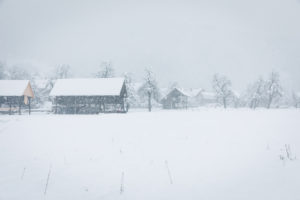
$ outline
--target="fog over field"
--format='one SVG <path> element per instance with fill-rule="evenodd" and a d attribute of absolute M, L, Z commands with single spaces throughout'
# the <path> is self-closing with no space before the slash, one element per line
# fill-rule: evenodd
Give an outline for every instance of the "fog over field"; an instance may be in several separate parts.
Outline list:
<path fill-rule="evenodd" d="M 300 90 L 300 24 L 300 0 L 258 0 L 246 1 L 232 0 L 224 1 L 220 0 L 204 1 L 187 0 L 169 1 L 143 1 L 89 0 L 85 1 L 75 0 L 48 0 L 44 1 L 34 0 L 2 0 L 0 4 L 0 60 L 9 66 L 16 65 L 41 71 L 47 71 L 59 64 L 69 64 L 77 77 L 88 76 L 95 71 L 102 61 L 110 59 L 118 73 L 131 72 L 135 74 L 137 79 L 141 79 L 145 67 L 151 66 L 156 73 L 161 85 L 166 87 L 170 82 L 177 81 L 185 87 L 197 87 L 210 88 L 212 76 L 216 72 L 226 75 L 231 79 L 237 90 L 243 90 L 248 83 L 254 80 L 261 75 L 265 76 L 272 70 L 279 72 L 285 86 L 294 90 Z"/>

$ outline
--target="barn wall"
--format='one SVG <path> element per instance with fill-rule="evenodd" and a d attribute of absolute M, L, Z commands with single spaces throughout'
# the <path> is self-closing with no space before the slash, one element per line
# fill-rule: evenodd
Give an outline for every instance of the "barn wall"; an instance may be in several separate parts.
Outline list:
<path fill-rule="evenodd" d="M 55 96 L 53 103 L 54 107 L 53 109 L 55 113 L 68 114 L 94 114 L 106 112 L 125 112 L 125 98 L 122 96 L 57 96 L 56 98 Z"/>

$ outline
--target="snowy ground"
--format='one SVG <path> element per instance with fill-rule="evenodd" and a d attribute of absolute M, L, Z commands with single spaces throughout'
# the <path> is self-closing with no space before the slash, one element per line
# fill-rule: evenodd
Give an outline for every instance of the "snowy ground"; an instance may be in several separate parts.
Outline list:
<path fill-rule="evenodd" d="M 21 199 L 35 200 L 46 199 L 82 200 L 105 199 L 152 200 L 157 199 L 161 200 L 166 199 L 174 200 L 191 199 L 262 200 L 295 200 L 300 199 L 300 158 L 293 159 L 300 154 L 300 110 L 234 110 L 205 109 L 196 111 L 156 111 L 151 113 L 143 112 L 131 112 L 127 114 L 85 115 L 29 115 L 0 116 L 0 200 Z M 290 159 L 287 158 L 285 144 L 290 145 Z"/>

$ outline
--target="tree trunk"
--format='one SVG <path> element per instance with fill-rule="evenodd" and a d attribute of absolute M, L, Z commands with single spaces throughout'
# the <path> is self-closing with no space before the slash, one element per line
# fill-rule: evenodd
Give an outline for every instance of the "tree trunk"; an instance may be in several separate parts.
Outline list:
<path fill-rule="evenodd" d="M 259 100 L 256 99 L 255 102 L 254 109 L 256 109 L 259 104 Z"/>
<path fill-rule="evenodd" d="M 252 109 L 254 109 L 254 100 L 251 100 L 250 107 Z"/>
<path fill-rule="evenodd" d="M 228 108 L 227 107 L 227 105 L 226 98 L 223 98 L 223 101 L 224 109 Z"/>
<path fill-rule="evenodd" d="M 272 102 L 272 96 L 270 96 L 268 100 L 267 108 L 270 109 Z"/>
<path fill-rule="evenodd" d="M 251 107 L 254 111 L 255 110 L 258 104 L 258 101 L 255 99 L 254 98 L 251 102 Z"/>
<path fill-rule="evenodd" d="M 148 92 L 148 109 L 150 113 L 152 109 L 151 100 L 151 92 Z"/>

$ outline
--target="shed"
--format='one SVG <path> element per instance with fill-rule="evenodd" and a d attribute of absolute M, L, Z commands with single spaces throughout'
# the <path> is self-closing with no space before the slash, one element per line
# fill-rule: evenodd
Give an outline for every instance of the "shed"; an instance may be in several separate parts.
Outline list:
<path fill-rule="evenodd" d="M 86 113 L 91 114 L 95 114 L 103 112 L 127 112 L 128 105 L 125 105 L 127 96 L 127 92 L 124 78 L 96 78 L 94 79 L 58 79 L 55 83 L 50 95 L 53 99 L 53 109 L 55 113 L 72 114 L 81 114 Z"/>
<path fill-rule="evenodd" d="M 34 93 L 33 91 L 29 80 L 0 80 L 0 111 L 3 112 L 7 112 L 10 114 L 14 111 L 18 111 L 21 115 L 21 111 L 22 105 L 28 105 L 29 111 L 29 115 L 31 111 L 30 104 L 31 98 L 34 98 Z"/>

